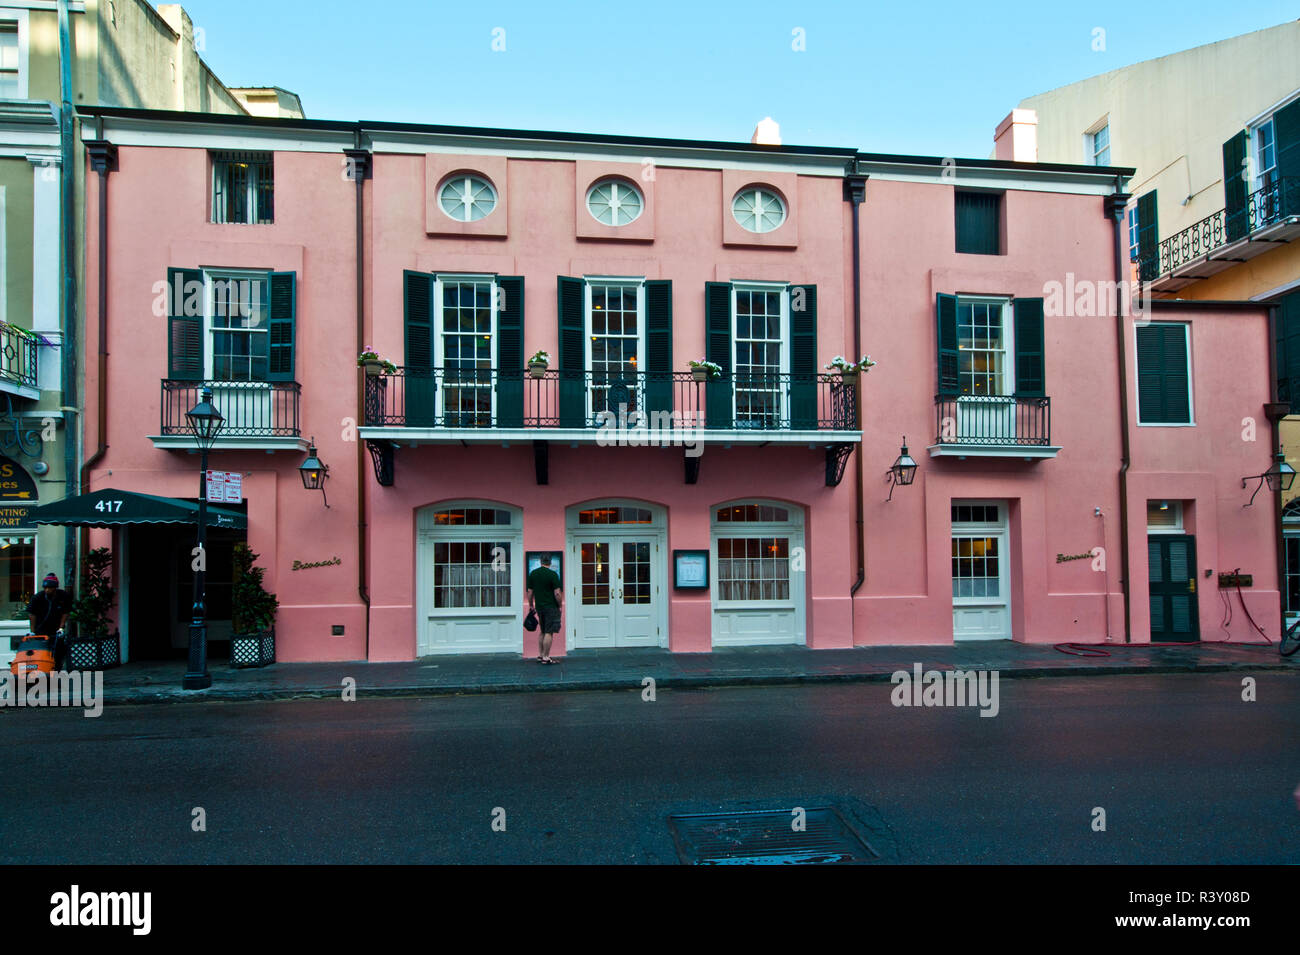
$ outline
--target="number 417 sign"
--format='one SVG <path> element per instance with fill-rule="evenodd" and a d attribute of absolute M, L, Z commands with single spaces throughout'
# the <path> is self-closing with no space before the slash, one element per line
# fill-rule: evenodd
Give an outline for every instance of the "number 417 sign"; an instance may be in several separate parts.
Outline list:
<path fill-rule="evenodd" d="M 242 499 L 242 473 L 212 470 L 208 470 L 206 474 L 206 498 L 208 502 L 217 503 L 240 503 Z"/>

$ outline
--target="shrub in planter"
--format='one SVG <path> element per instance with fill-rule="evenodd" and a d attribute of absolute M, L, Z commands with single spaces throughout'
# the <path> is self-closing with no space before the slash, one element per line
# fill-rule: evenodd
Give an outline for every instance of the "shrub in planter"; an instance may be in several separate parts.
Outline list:
<path fill-rule="evenodd" d="M 274 619 L 278 606 L 278 598 L 264 589 L 265 568 L 253 566 L 258 557 L 245 543 L 235 544 L 233 555 L 231 665 L 235 667 L 258 667 L 274 662 Z"/>
<path fill-rule="evenodd" d="M 99 669 L 119 665 L 121 661 L 119 634 L 112 626 L 111 612 L 117 592 L 110 579 L 112 556 L 108 547 L 91 550 L 83 562 L 83 575 L 80 596 L 73 602 L 68 621 L 77 631 L 69 638 L 68 651 L 69 666 L 73 669 Z"/>

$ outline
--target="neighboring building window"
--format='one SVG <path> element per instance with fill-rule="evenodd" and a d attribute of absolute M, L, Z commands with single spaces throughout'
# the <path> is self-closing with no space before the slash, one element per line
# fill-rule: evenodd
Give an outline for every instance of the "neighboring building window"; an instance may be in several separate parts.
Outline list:
<path fill-rule="evenodd" d="M 0 538 L 0 592 L 5 598 L 4 619 L 27 621 L 27 606 L 36 588 L 36 551 L 34 535 L 17 535 Z"/>
<path fill-rule="evenodd" d="M 1276 149 L 1273 120 L 1271 118 L 1252 129 L 1252 140 L 1254 144 L 1254 189 L 1257 190 L 1271 185 L 1276 174 Z"/>
<path fill-rule="evenodd" d="M 790 293 L 786 287 L 749 287 L 738 285 L 733 288 L 733 333 L 735 392 L 735 427 L 740 428 L 778 427 L 783 419 L 782 403 L 786 388 L 783 377 L 788 367 L 787 320 Z"/>
<path fill-rule="evenodd" d="M 445 214 L 459 222 L 473 222 L 483 219 L 494 210 L 497 199 L 495 189 L 485 178 L 471 174 L 458 174 L 446 180 L 439 191 L 439 204 Z"/>
<path fill-rule="evenodd" d="M 595 183 L 587 192 L 586 203 L 590 214 L 599 222 L 605 225 L 618 226 L 625 225 L 637 219 L 641 214 L 644 204 L 641 194 L 637 188 L 625 180 L 617 179 L 605 179 Z"/>
<path fill-rule="evenodd" d="M 482 427 L 491 425 L 493 387 L 492 376 L 495 330 L 495 296 L 493 279 L 488 277 L 438 276 L 436 306 L 440 312 L 437 326 L 440 330 L 434 364 L 442 368 L 442 407 L 448 427 Z"/>
<path fill-rule="evenodd" d="M 271 153 L 235 153 L 225 152 L 212 154 L 213 178 L 212 221 L 216 223 L 269 224 L 273 222 L 273 162 Z"/>
<path fill-rule="evenodd" d="M 1139 230 L 1137 204 L 1131 204 L 1127 209 L 1129 252 L 1130 261 L 1137 261 L 1139 257 Z"/>
<path fill-rule="evenodd" d="M 19 34 L 17 21 L 0 20 L 0 100 L 23 98 L 21 87 Z"/>
<path fill-rule="evenodd" d="M 1181 323 L 1153 323 L 1136 328 L 1138 400 L 1138 420 L 1140 424 L 1192 424 L 1188 334 L 1189 326 Z"/>
<path fill-rule="evenodd" d="M 1285 549 L 1285 612 L 1289 615 L 1300 615 L 1300 500 L 1293 500 L 1283 509 L 1283 529 Z"/>
<path fill-rule="evenodd" d="M 786 215 L 785 205 L 781 198 L 772 190 L 759 187 L 747 187 L 736 194 L 732 203 L 732 214 L 739 225 L 748 231 L 756 233 L 765 233 L 773 231 L 785 221 Z"/>
<path fill-rule="evenodd" d="M 983 254 L 1000 254 L 1001 210 L 1002 198 L 1001 194 L 954 191 L 955 209 L 956 251 L 960 253 Z"/>
<path fill-rule="evenodd" d="M 433 547 L 434 605 L 435 609 L 452 608 L 511 607 L 511 542 L 507 540 L 487 540 L 482 541 L 436 541 Z"/>
<path fill-rule="evenodd" d="M 644 323 L 643 318 L 644 299 L 641 281 L 613 281 L 590 278 L 587 282 L 588 298 L 588 317 L 589 367 L 591 374 L 589 414 L 593 415 L 607 410 L 618 414 L 621 410 L 630 411 L 641 407 L 637 394 L 640 382 L 638 374 L 643 347 Z M 611 387 L 618 387 L 615 400 L 611 400 Z M 621 387 L 628 387 L 625 395 Z"/>
<path fill-rule="evenodd" d="M 1110 165 L 1110 149 L 1109 128 L 1108 124 L 1093 132 L 1088 134 L 1089 152 L 1090 162 L 1095 165 L 1104 166 Z"/>
<path fill-rule="evenodd" d="M 205 378 L 214 381 L 267 381 L 269 369 L 269 317 L 268 278 L 266 274 L 208 272 L 209 300 Z"/>
<path fill-rule="evenodd" d="M 1013 393 L 1010 380 L 1009 363 L 1011 329 L 1009 319 L 1010 309 L 1008 301 L 959 299 L 957 309 L 958 371 L 959 393 L 963 395 L 1001 396 Z"/>

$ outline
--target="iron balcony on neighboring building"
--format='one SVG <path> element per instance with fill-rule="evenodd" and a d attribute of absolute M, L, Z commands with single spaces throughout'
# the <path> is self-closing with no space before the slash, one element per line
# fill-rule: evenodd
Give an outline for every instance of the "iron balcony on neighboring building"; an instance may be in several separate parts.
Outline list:
<path fill-rule="evenodd" d="M 0 391 L 30 399 L 40 398 L 38 379 L 38 346 L 47 343 L 41 336 L 22 328 L 0 321 Z"/>
<path fill-rule="evenodd" d="M 1139 275 L 1156 291 L 1176 291 L 1300 237 L 1300 178 L 1275 178 L 1247 196 L 1239 207 L 1222 209 L 1161 242 L 1151 255 L 1139 257 Z"/>
<path fill-rule="evenodd" d="M 300 384 L 296 382 L 214 381 L 163 379 L 161 383 L 161 418 L 159 434 L 149 436 L 156 448 L 195 450 L 195 438 L 185 415 L 199 402 L 203 389 L 212 389 L 212 402 L 225 419 L 212 449 L 217 450 L 255 449 L 268 451 L 283 450 L 306 450 L 307 443 L 300 434 Z"/>
<path fill-rule="evenodd" d="M 573 372 L 549 369 L 538 378 L 523 370 L 506 372 L 493 368 L 438 367 L 426 369 L 399 368 L 393 373 L 366 377 L 363 438 L 429 442 L 499 442 L 514 438 L 600 443 L 602 430 L 644 428 L 652 432 L 699 432 L 728 444 L 860 442 L 856 383 L 846 384 L 839 375 L 725 374 L 710 380 L 697 380 L 691 373 Z"/>
<path fill-rule="evenodd" d="M 1051 444 L 1050 397 L 1040 396 L 941 395 L 935 397 L 936 419 L 936 442 L 928 448 L 931 456 L 1023 458 L 1027 460 L 1055 457 L 1061 448 Z"/>

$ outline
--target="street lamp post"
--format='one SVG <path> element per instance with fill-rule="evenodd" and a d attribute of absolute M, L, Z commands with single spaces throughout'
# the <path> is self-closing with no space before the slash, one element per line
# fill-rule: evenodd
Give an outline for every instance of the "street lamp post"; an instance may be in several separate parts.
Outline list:
<path fill-rule="evenodd" d="M 192 621 L 189 636 L 189 664 L 183 682 L 183 689 L 204 689 L 211 685 L 211 677 L 207 670 L 205 590 L 206 545 L 206 477 L 208 452 L 225 420 L 212 403 L 211 388 L 204 388 L 199 402 L 186 416 L 199 448 L 201 457 L 197 538 L 199 562 L 194 574 Z"/>

